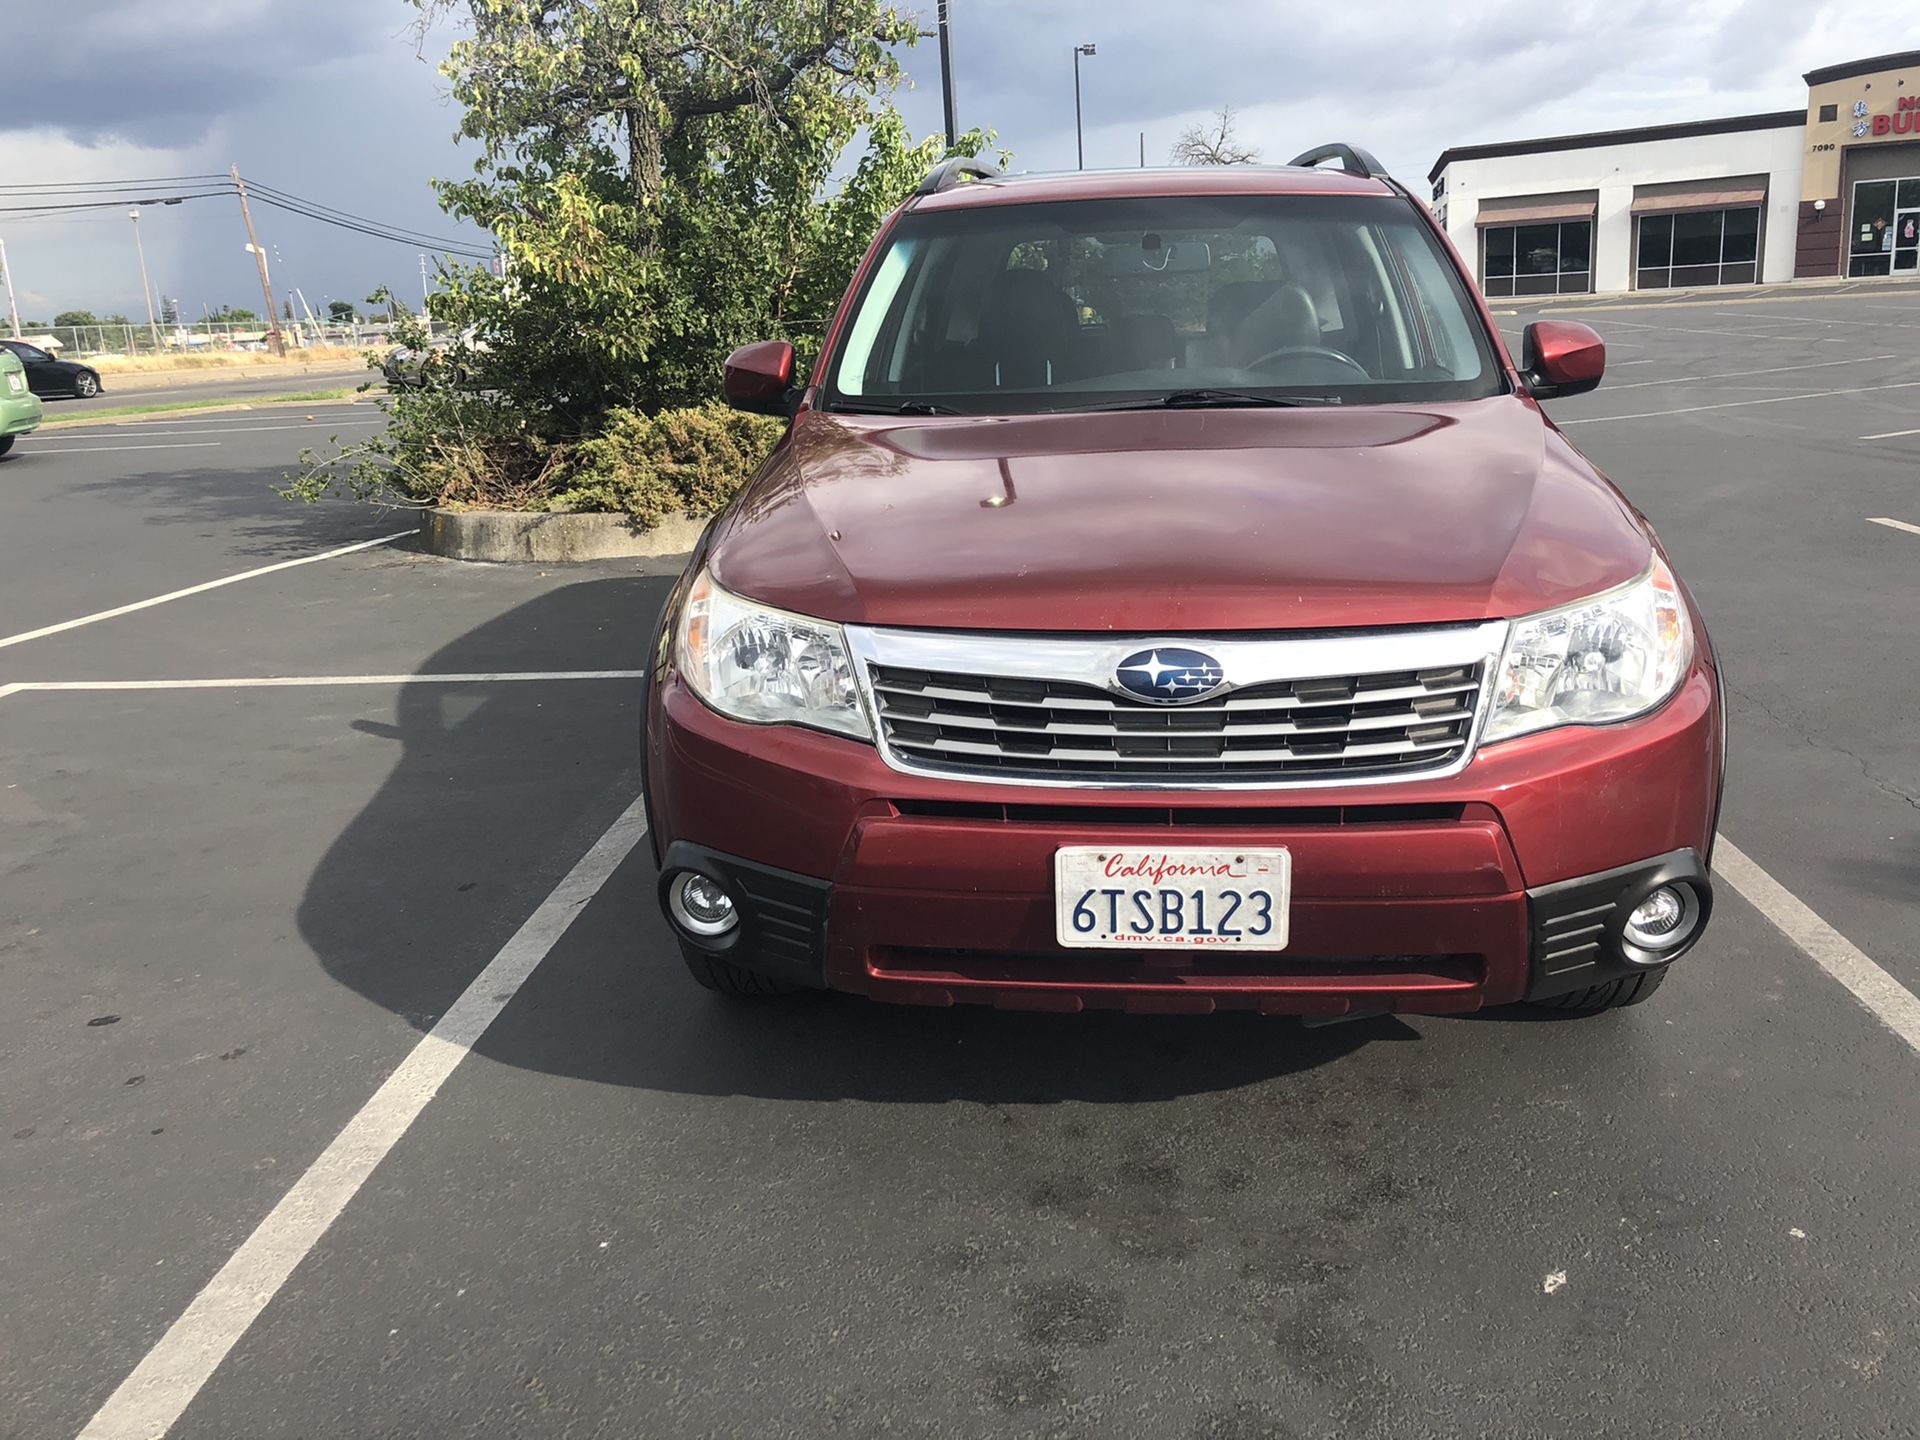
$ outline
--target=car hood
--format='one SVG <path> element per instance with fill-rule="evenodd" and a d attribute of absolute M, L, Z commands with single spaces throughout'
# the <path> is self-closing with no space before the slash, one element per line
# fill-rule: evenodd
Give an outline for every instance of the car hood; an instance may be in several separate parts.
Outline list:
<path fill-rule="evenodd" d="M 1526 399 L 1506 397 L 1416 408 L 1185 410 L 898 421 L 803 411 L 787 440 L 714 531 L 707 559 L 722 586 L 771 605 L 836 621 L 906 627 L 1135 633 L 1324 628 L 1483 620 L 1549 608 L 1633 579 L 1649 564 L 1650 539 L 1630 508 Z"/>

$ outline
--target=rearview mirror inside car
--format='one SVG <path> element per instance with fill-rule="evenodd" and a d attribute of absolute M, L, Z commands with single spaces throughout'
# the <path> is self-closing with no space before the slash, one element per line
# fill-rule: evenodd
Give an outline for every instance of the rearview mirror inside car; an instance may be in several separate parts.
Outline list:
<path fill-rule="evenodd" d="M 1138 245 L 1111 245 L 1106 248 L 1100 258 L 1100 266 L 1106 274 L 1113 277 L 1205 273 L 1211 269 L 1211 246 L 1205 241 L 1182 241 L 1162 243 L 1159 236 L 1150 233 L 1142 237 Z"/>
<path fill-rule="evenodd" d="M 1541 400 L 1559 398 L 1591 391 L 1599 385 L 1605 368 L 1605 343 L 1589 326 L 1573 322 L 1548 320 L 1531 323 L 1524 332 L 1522 351 L 1522 376 L 1532 397 Z"/>

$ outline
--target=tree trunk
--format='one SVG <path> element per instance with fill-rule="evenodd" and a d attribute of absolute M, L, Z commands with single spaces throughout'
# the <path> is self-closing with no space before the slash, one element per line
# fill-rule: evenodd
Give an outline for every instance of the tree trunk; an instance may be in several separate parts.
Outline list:
<path fill-rule="evenodd" d="M 630 181 L 634 203 L 641 212 L 643 231 L 650 246 L 653 229 L 652 213 L 663 184 L 664 153 L 662 136 L 655 116 L 645 98 L 636 98 L 626 109 L 627 132 L 629 147 Z"/>

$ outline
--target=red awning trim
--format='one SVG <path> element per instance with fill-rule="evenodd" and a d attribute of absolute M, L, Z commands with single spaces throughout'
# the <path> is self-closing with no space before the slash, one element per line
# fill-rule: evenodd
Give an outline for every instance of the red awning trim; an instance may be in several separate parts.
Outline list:
<path fill-rule="evenodd" d="M 1658 195 L 1637 197 L 1632 203 L 1631 210 L 1634 214 L 1751 207 L 1763 204 L 1766 198 L 1766 190 L 1758 188 L 1750 189 L 1703 188 L 1693 190 L 1679 191 Z"/>
<path fill-rule="evenodd" d="M 1595 202 L 1569 202 L 1540 204 L 1517 201 L 1492 200 L 1482 202 L 1475 222 L 1478 227 L 1497 226 L 1554 221 L 1592 219 L 1596 212 Z"/>

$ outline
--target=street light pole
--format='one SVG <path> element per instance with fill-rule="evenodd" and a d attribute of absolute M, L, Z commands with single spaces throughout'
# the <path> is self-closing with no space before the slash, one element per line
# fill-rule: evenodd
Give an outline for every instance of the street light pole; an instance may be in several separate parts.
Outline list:
<path fill-rule="evenodd" d="M 950 149 L 958 138 L 955 92 L 952 65 L 950 31 L 950 0 L 939 0 L 937 8 L 939 50 L 942 78 L 944 116 L 947 144 Z"/>
<path fill-rule="evenodd" d="M 1084 171 L 1084 142 L 1082 122 L 1080 63 L 1082 55 L 1093 56 L 1098 52 L 1095 43 L 1075 45 L 1073 53 L 1074 66 L 1076 133 L 1078 160 L 1078 168 Z"/>
<path fill-rule="evenodd" d="M 139 226 L 139 209 L 135 207 L 128 212 L 133 226 L 146 306 L 148 311 L 150 334 L 156 355 L 161 349 L 161 345 L 151 287 L 144 256 L 144 248 Z"/>
<path fill-rule="evenodd" d="M 0 239 L 0 277 L 4 277 L 11 327 L 12 338 L 19 339 L 22 335 L 10 268 L 7 262 L 4 239 Z"/>

